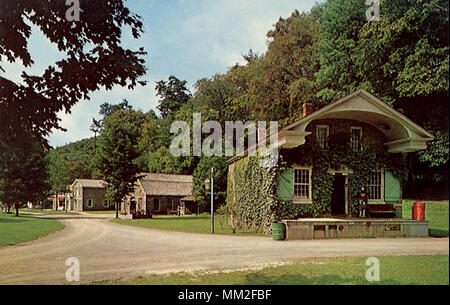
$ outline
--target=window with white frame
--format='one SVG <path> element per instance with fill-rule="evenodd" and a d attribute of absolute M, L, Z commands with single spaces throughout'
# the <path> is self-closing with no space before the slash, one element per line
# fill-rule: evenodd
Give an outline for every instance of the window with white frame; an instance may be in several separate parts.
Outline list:
<path fill-rule="evenodd" d="M 360 127 L 351 127 L 350 132 L 350 147 L 355 151 L 360 151 L 362 148 L 361 142 L 362 138 L 362 128 Z"/>
<path fill-rule="evenodd" d="M 316 136 L 317 142 L 320 148 L 321 149 L 326 150 L 324 149 L 328 149 L 329 137 L 329 126 L 325 125 L 318 125 L 316 128 Z"/>
<path fill-rule="evenodd" d="M 369 200 L 381 200 L 383 199 L 384 185 L 384 175 L 383 170 L 375 170 L 370 173 L 368 180 L 367 191 L 367 195 Z"/>
<path fill-rule="evenodd" d="M 104 200 L 103 202 L 103 206 L 104 208 L 108 208 L 109 206 L 109 201 L 108 200 Z"/>
<path fill-rule="evenodd" d="M 169 206 L 172 211 L 174 208 L 174 200 L 172 198 L 168 198 L 168 208 Z"/>
<path fill-rule="evenodd" d="M 88 199 L 87 202 L 87 207 L 89 208 L 93 208 L 94 206 L 94 200 L 92 199 Z"/>
<path fill-rule="evenodd" d="M 306 201 L 310 201 L 311 199 L 311 169 L 309 168 L 295 168 L 294 173 L 294 195 L 295 199 L 298 199 Z"/>
<path fill-rule="evenodd" d="M 156 198 L 155 200 L 154 198 L 154 211 L 159 211 L 160 209 L 160 199 Z"/>

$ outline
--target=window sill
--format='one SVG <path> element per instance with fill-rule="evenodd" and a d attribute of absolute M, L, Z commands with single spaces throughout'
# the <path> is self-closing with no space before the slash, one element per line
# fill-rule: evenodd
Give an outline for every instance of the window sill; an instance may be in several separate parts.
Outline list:
<path fill-rule="evenodd" d="M 368 204 L 385 204 L 385 201 L 383 199 L 380 199 L 376 200 L 368 200 Z"/>

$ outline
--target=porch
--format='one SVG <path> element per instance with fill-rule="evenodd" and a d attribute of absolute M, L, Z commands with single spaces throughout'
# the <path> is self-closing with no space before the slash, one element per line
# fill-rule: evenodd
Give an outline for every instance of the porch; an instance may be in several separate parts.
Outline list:
<path fill-rule="evenodd" d="M 306 218 L 294 220 L 282 220 L 286 227 L 286 240 L 297 240 L 301 239 L 305 240 L 314 239 L 338 239 L 361 238 L 373 238 L 380 237 L 384 238 L 401 237 L 428 237 L 428 221 L 421 221 L 393 218 L 379 219 L 381 218 L 361 218 L 339 217 L 333 218 Z"/>

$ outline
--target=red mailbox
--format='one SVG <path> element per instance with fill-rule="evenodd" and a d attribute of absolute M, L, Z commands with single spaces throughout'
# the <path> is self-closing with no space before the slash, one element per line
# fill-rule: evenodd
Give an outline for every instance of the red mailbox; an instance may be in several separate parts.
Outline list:
<path fill-rule="evenodd" d="M 421 201 L 415 201 L 413 205 L 412 218 L 413 220 L 424 221 L 425 221 L 425 202 Z"/>

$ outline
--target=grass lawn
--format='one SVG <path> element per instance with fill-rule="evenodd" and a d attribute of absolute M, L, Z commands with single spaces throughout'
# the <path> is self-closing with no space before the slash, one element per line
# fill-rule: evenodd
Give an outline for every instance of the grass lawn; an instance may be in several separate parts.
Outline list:
<path fill-rule="evenodd" d="M 429 226 L 430 236 L 439 237 L 449 237 L 449 201 L 426 201 L 425 214 L 425 219 L 429 222 Z M 403 200 L 402 215 L 404 219 L 412 219 L 412 210 L 413 204 L 415 200 Z"/>
<path fill-rule="evenodd" d="M 117 219 L 112 220 L 112 221 L 120 224 L 136 226 L 146 228 L 170 231 L 174 231 L 194 233 L 200 233 L 209 234 L 211 231 L 211 218 L 209 214 L 200 214 L 202 215 L 174 216 L 158 216 L 152 219 L 137 219 L 133 220 Z M 215 218 L 214 230 L 216 234 L 233 234 L 233 229 L 226 223 L 225 217 L 216 215 Z M 246 232 L 237 230 L 235 235 L 264 235 L 256 232 Z"/>
<path fill-rule="evenodd" d="M 367 258 L 352 258 L 318 259 L 283 266 L 266 268 L 258 271 L 247 271 L 208 273 L 201 272 L 195 273 L 175 273 L 164 275 L 152 275 L 124 281 L 120 280 L 99 282 L 94 284 L 139 285 L 269 285 L 364 285 L 371 284 L 394 285 L 449 285 L 449 256 L 442 256 L 393 256 L 379 257 L 380 263 L 380 282 L 368 282 L 365 277 L 366 272 L 368 268 L 365 264 Z"/>
<path fill-rule="evenodd" d="M 19 209 L 19 215 L 22 214 L 26 214 L 27 212 L 32 213 L 36 213 L 48 215 L 77 215 L 79 214 L 75 212 L 63 211 L 57 211 L 50 209 L 42 209 L 44 210 L 36 209 Z M 15 210 L 10 210 L 14 213 L 12 214 L 15 214 Z"/>
<path fill-rule="evenodd" d="M 211 222 L 209 214 L 203 214 L 194 216 L 158 216 L 153 219 L 142 219 L 132 220 L 114 219 L 113 221 L 120 224 L 137 226 L 140 227 L 170 231 L 175 231 L 195 233 L 210 233 Z M 437 237 L 449 237 L 449 201 L 427 201 L 425 214 L 426 220 L 430 222 L 429 226 L 430 236 Z M 224 217 L 215 215 L 215 233 L 220 234 L 232 234 L 232 228 L 227 223 Z M 414 200 L 403 200 L 402 218 L 407 219 L 412 219 L 412 208 Z M 237 230 L 235 235 L 264 235 L 256 232 L 245 232 Z"/>
<path fill-rule="evenodd" d="M 49 233 L 63 229 L 65 227 L 60 222 L 50 219 L 41 219 L 23 216 L 17 217 L 12 215 L 0 214 L 0 247 L 3 246 L 11 245 L 35 239 L 49 234 Z"/>

